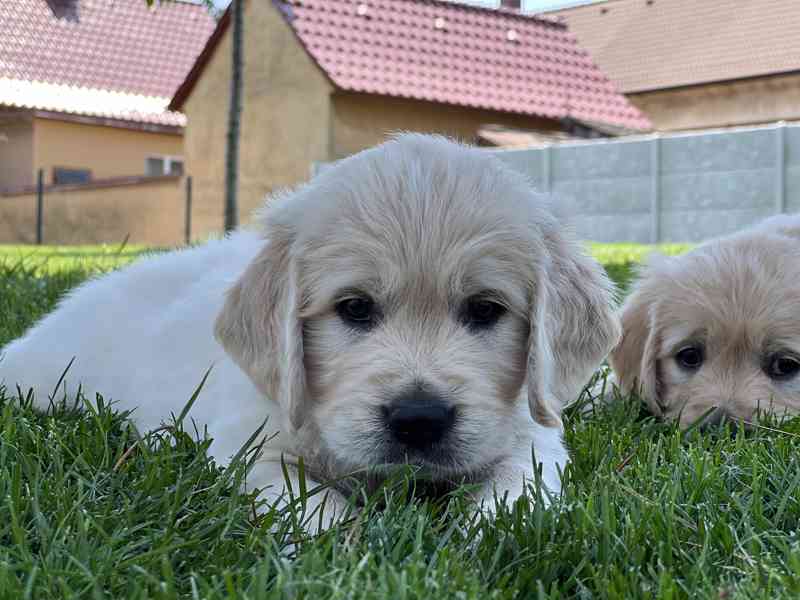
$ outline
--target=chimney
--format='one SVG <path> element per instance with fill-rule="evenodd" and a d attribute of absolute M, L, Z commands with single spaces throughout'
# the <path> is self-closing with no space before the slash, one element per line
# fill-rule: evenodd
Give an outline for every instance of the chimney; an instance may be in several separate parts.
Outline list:
<path fill-rule="evenodd" d="M 501 0 L 500 4 L 502 8 L 518 11 L 522 10 L 521 9 L 521 0 Z"/>
<path fill-rule="evenodd" d="M 79 21 L 79 0 L 47 0 L 48 5 L 56 18 L 60 19 L 64 19 L 68 21 Z"/>

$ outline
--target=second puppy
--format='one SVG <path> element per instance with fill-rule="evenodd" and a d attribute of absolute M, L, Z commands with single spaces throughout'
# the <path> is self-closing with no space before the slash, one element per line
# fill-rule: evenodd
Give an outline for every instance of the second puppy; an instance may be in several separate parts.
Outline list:
<path fill-rule="evenodd" d="M 759 411 L 780 414 L 800 413 L 800 215 L 773 217 L 749 229 L 707 243 L 680 257 L 659 257 L 647 264 L 622 310 L 623 338 L 609 359 L 623 392 L 639 388 L 651 411 L 686 426 L 701 421 L 707 425 L 728 419 L 750 423 Z"/>

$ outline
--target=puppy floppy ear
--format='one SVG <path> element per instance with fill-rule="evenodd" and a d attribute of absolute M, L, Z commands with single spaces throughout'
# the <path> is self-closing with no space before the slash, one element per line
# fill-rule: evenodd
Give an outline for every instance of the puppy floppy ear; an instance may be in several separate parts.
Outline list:
<path fill-rule="evenodd" d="M 660 402 L 656 359 L 660 343 L 656 317 L 658 306 L 646 289 L 638 288 L 632 293 L 623 306 L 621 319 L 623 331 L 621 342 L 614 348 L 609 358 L 610 365 L 618 377 L 620 389 L 625 393 L 636 392 L 640 393 L 653 413 L 661 416 L 663 412 Z"/>
<path fill-rule="evenodd" d="M 545 426 L 560 426 L 562 408 L 577 399 L 583 386 L 617 342 L 620 335 L 620 325 L 613 309 L 613 286 L 602 267 L 594 260 L 586 255 L 579 244 L 566 240 L 555 230 L 544 236 L 550 258 L 540 270 L 535 313 L 531 319 L 530 347 L 528 357 L 528 392 L 531 414 L 536 421 Z"/>
<path fill-rule="evenodd" d="M 268 227 L 268 242 L 229 291 L 224 305 L 216 320 L 215 335 L 222 346 L 262 393 L 279 403 L 295 428 L 302 426 L 303 409 L 306 381 L 303 358 L 302 324 L 298 317 L 297 280 L 295 262 L 292 258 L 294 235 L 289 227 Z"/>

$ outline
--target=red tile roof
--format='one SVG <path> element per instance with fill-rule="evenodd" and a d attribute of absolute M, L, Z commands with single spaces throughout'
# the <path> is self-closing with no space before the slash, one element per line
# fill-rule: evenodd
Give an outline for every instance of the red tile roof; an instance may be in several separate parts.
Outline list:
<path fill-rule="evenodd" d="M 131 120 L 145 120 L 159 116 L 152 112 L 152 98 L 164 98 L 163 109 L 191 68 L 215 26 L 215 22 L 203 6 L 181 2 L 168 2 L 149 8 L 144 0 L 15 0 L 0 2 L 0 104 L 91 114 L 98 112 L 90 101 L 85 110 L 72 105 L 62 107 L 57 94 L 41 95 L 40 89 L 75 89 L 88 98 L 95 91 L 116 93 L 115 98 L 124 99 Z M 174 116 L 167 116 L 167 122 L 174 123 Z M 138 101 L 146 96 L 150 103 Z M 9 98 L 4 98 L 4 91 L 9 91 Z M 10 92 L 13 82 L 14 94 Z"/>
<path fill-rule="evenodd" d="M 438 0 L 273 0 L 313 59 L 338 89 L 407 98 L 558 119 L 566 117 L 638 130 L 651 128 L 649 120 L 631 105 L 560 22 L 510 11 L 488 9 Z M 170 108 L 180 109 L 229 21 L 227 12 L 197 65 L 173 98 Z"/>

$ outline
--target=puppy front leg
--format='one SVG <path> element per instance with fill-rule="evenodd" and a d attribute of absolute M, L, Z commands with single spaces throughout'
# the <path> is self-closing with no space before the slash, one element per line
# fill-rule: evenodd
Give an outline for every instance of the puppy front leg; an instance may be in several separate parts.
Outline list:
<path fill-rule="evenodd" d="M 496 502 L 503 502 L 510 507 L 538 481 L 533 468 L 541 468 L 541 497 L 547 505 L 551 496 L 560 494 L 561 488 L 560 473 L 568 462 L 568 457 L 563 447 L 547 448 L 549 452 L 545 454 L 531 452 L 531 446 L 526 445 L 520 449 L 506 461 L 500 465 L 492 476 L 478 493 L 476 500 L 483 511 L 492 517 L 496 511 Z M 534 444 L 534 449 L 542 451 L 543 447 Z M 532 456 L 541 465 L 532 464 Z"/>
<path fill-rule="evenodd" d="M 528 486 L 533 482 L 533 475 L 529 468 L 525 469 L 510 465 L 502 465 L 498 470 L 476 493 L 475 499 L 479 509 L 492 519 L 495 515 L 497 510 L 497 503 L 503 503 L 509 507 L 513 506 L 517 499 L 524 495 Z"/>
<path fill-rule="evenodd" d="M 247 477 L 247 490 L 259 489 L 258 499 L 267 501 L 261 504 L 260 512 L 264 512 L 270 507 L 277 505 L 279 509 L 296 502 L 302 509 L 298 516 L 305 531 L 311 534 L 321 533 L 341 520 L 347 515 L 348 501 L 340 492 L 332 488 L 327 488 L 308 495 L 304 499 L 300 499 L 301 482 L 296 465 L 285 463 L 288 482 L 281 461 L 257 461 Z M 320 483 L 305 476 L 305 490 L 310 492 L 320 487 Z"/>

